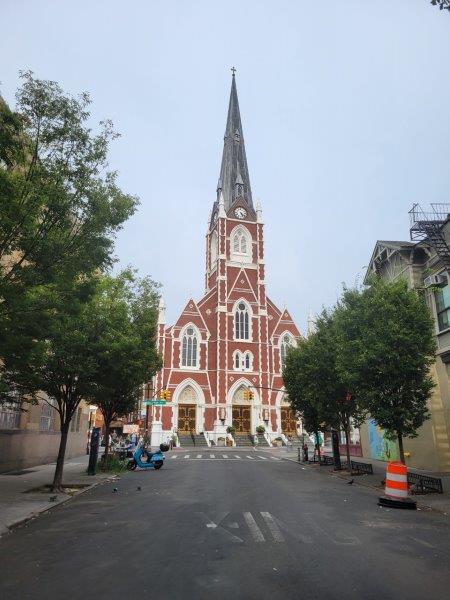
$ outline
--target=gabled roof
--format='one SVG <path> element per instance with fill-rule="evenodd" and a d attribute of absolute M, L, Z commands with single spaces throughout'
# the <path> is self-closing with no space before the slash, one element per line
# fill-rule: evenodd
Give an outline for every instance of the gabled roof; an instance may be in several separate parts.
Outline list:
<path fill-rule="evenodd" d="M 409 249 L 417 245 L 417 243 L 406 241 L 394 241 L 378 240 L 376 243 L 363 281 L 366 282 L 369 275 L 374 272 L 374 264 L 377 259 L 385 260 L 398 251 Z"/>

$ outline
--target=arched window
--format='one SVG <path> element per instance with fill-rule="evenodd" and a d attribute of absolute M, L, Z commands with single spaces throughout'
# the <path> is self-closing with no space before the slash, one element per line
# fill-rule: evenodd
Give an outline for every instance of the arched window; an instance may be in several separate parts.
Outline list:
<path fill-rule="evenodd" d="M 250 370 L 251 364 L 251 359 L 250 354 L 248 351 L 245 355 L 245 368 L 246 370 Z"/>
<path fill-rule="evenodd" d="M 249 247 L 247 235 L 243 227 L 238 227 L 234 235 L 233 242 L 233 252 L 237 254 L 248 254 L 248 247 Z"/>
<path fill-rule="evenodd" d="M 213 269 L 215 267 L 218 255 L 218 236 L 216 232 L 217 231 L 214 231 L 211 236 L 210 247 L 210 268 Z"/>
<path fill-rule="evenodd" d="M 235 339 L 242 340 L 249 340 L 249 315 L 248 310 L 244 302 L 239 302 L 236 308 L 235 315 Z"/>
<path fill-rule="evenodd" d="M 241 357 L 240 352 L 237 351 L 234 356 L 234 367 L 237 371 L 238 370 L 240 369 Z"/>
<path fill-rule="evenodd" d="M 292 345 L 292 339 L 290 335 L 289 334 L 285 334 L 282 336 L 280 348 L 281 368 L 283 369 L 285 365 L 286 358 L 288 350 Z"/>
<path fill-rule="evenodd" d="M 198 356 L 198 352 L 197 350 L 198 344 L 196 332 L 194 327 L 189 326 L 185 331 L 182 342 L 182 366 L 187 367 L 197 367 Z"/>

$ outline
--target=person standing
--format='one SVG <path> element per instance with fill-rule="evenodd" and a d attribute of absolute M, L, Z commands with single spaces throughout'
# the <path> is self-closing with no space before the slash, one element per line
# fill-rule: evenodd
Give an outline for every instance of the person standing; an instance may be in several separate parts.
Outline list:
<path fill-rule="evenodd" d="M 254 444 L 253 448 L 255 452 L 256 451 L 258 446 L 259 441 L 258 439 L 258 435 L 259 434 L 255 433 L 254 438 Z"/>

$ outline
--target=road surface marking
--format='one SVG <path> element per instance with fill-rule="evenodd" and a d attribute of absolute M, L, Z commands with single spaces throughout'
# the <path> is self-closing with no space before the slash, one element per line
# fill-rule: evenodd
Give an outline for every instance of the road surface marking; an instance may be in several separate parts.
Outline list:
<path fill-rule="evenodd" d="M 258 459 L 259 458 L 263 460 L 267 460 L 267 457 L 265 457 L 258 455 Z"/>
<path fill-rule="evenodd" d="M 225 459 L 228 459 L 228 455 L 223 455 L 221 456 Z"/>
<path fill-rule="evenodd" d="M 244 512 L 244 518 L 247 525 L 253 537 L 255 542 L 264 542 L 265 540 L 263 534 L 257 524 L 255 520 L 250 512 Z"/>
<path fill-rule="evenodd" d="M 238 455 L 235 455 L 235 458 L 240 459 L 242 458 Z"/>
<path fill-rule="evenodd" d="M 176 459 L 179 457 L 176 455 L 172 455 L 171 457 L 170 455 L 170 459 Z"/>
<path fill-rule="evenodd" d="M 184 457 L 185 459 L 189 459 L 190 457 L 189 453 L 188 455 L 185 455 Z"/>
<path fill-rule="evenodd" d="M 215 454 L 210 454 L 210 458 L 214 459 L 215 458 Z"/>
<path fill-rule="evenodd" d="M 248 455 L 245 457 L 251 460 L 254 460 L 254 457 L 248 456 Z"/>
<path fill-rule="evenodd" d="M 199 453 L 196 457 L 197 459 L 201 459 L 202 457 L 201 453 L 200 455 Z"/>
<path fill-rule="evenodd" d="M 277 461 L 281 459 L 278 458 L 273 456 L 270 457 L 274 460 L 278 460 Z"/>
<path fill-rule="evenodd" d="M 225 533 L 232 542 L 237 543 L 243 543 L 244 540 L 234 535 L 221 526 L 221 522 L 222 523 L 229 513 L 227 512 L 222 515 L 219 519 L 216 519 L 216 522 L 212 521 L 205 513 L 199 512 L 198 511 L 197 515 L 201 517 L 205 522 L 206 520 L 205 526 L 210 530 L 215 531 L 219 531 Z"/>
<path fill-rule="evenodd" d="M 425 540 L 423 540 L 410 536 L 411 539 L 420 544 L 429 548 L 437 548 Z"/>
<path fill-rule="evenodd" d="M 272 516 L 269 512 L 260 512 L 261 515 L 265 521 L 268 528 L 273 537 L 276 542 L 284 542 L 285 539 L 276 523 L 275 522 Z"/>

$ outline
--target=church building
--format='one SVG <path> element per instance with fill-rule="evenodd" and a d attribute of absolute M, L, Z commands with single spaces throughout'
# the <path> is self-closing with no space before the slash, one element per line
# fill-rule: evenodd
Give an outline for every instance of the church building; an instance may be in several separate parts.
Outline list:
<path fill-rule="evenodd" d="M 158 347 L 163 359 L 163 369 L 153 378 L 151 395 L 159 398 L 162 389 L 170 391 L 170 398 L 164 406 L 151 406 L 148 420 L 153 443 L 177 433 L 179 440 L 196 439 L 198 443 L 222 443 L 230 426 L 234 427 L 232 434 L 237 444 L 264 427 L 264 439 L 268 442 L 285 435 L 297 436 L 299 424 L 283 392 L 282 368 L 288 347 L 295 344 L 300 334 L 287 309 L 280 310 L 266 295 L 266 278 L 264 252 L 264 229 L 261 205 L 253 203 L 235 77 L 233 72 L 220 175 L 206 235 L 205 278 L 205 295 L 199 300 L 190 299 L 174 325 L 166 325 L 164 300 L 160 301 Z"/>

